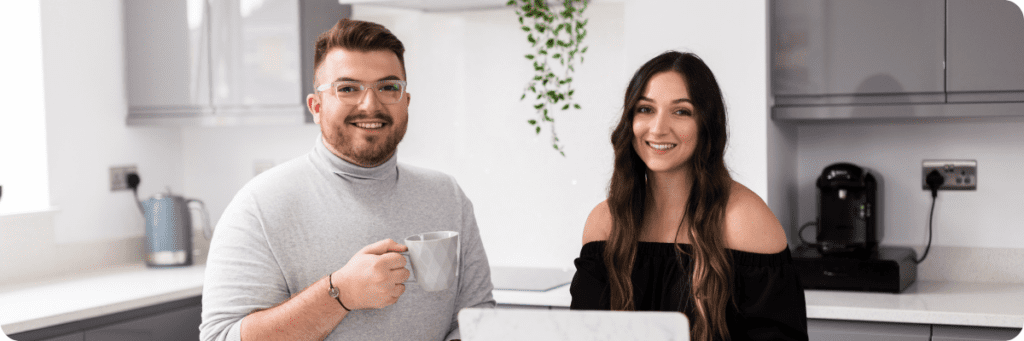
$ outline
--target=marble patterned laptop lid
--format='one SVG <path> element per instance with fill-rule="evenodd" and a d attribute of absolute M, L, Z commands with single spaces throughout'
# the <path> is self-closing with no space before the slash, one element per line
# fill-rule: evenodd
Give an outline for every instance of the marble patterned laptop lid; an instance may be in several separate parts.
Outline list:
<path fill-rule="evenodd" d="M 684 314 L 677 312 L 634 312 L 579 310 L 522 309 L 492 308 L 465 308 L 459 312 L 458 319 L 461 337 L 465 341 L 544 340 L 572 341 L 581 340 L 604 340 L 689 341 L 689 323 Z"/>

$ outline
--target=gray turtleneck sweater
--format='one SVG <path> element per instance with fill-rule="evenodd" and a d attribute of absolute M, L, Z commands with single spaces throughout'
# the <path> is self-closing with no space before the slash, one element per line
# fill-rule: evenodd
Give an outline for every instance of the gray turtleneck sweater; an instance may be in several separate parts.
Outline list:
<path fill-rule="evenodd" d="M 349 163 L 331 153 L 318 138 L 313 150 L 304 156 L 286 162 L 255 177 L 237 193 L 219 220 L 210 247 L 204 279 L 201 340 L 240 340 L 240 322 L 250 312 L 275 306 L 341 267 L 361 248 L 382 239 L 390 238 L 400 243 L 407 236 L 422 232 L 449 230 L 460 232 L 460 268 L 458 283 L 441 292 L 426 292 L 411 282 L 396 304 L 377 310 L 358 310 L 350 312 L 326 339 L 333 340 L 440 340 L 457 335 L 457 313 L 464 307 L 493 307 L 492 286 L 488 264 L 471 203 L 451 176 L 438 172 L 397 163 L 397 155 L 377 167 L 365 168 Z"/>

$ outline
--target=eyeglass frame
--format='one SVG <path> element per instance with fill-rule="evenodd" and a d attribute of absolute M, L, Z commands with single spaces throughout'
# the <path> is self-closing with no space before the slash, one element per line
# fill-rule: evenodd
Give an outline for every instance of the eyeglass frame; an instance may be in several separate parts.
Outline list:
<path fill-rule="evenodd" d="M 377 100 L 384 104 L 395 104 L 400 102 L 406 93 L 407 81 L 396 79 L 385 79 L 376 81 L 370 83 L 371 87 L 367 87 L 363 82 L 354 80 L 341 80 L 322 84 L 315 89 L 317 93 L 324 92 L 331 88 L 335 88 L 335 97 L 340 101 L 345 102 L 338 96 L 336 84 L 343 83 L 353 83 L 360 85 L 359 93 L 368 89 L 374 89 L 379 84 L 385 82 L 395 82 L 401 85 L 401 94 L 395 102 L 387 103 L 381 100 L 380 94 L 376 94 Z"/>

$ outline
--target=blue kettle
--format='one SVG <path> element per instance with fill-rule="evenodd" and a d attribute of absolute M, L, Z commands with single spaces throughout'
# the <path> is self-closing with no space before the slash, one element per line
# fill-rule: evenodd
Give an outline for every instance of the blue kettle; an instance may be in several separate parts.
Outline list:
<path fill-rule="evenodd" d="M 192 233 L 193 229 L 191 212 L 195 207 L 202 217 L 204 237 L 208 239 L 212 236 L 212 230 L 206 208 L 202 201 L 194 199 L 188 199 L 174 195 L 168 189 L 168 193 L 160 193 L 140 203 L 146 223 L 146 237 L 145 244 L 146 264 L 151 267 L 182 266 L 191 265 L 193 261 L 192 242 Z"/>

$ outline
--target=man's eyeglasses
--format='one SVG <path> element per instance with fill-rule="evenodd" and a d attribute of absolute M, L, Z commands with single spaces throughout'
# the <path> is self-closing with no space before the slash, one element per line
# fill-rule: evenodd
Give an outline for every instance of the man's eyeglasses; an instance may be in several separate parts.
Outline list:
<path fill-rule="evenodd" d="M 400 80 L 381 80 L 370 84 L 366 87 L 363 83 L 356 81 L 339 81 L 323 84 L 316 88 L 317 92 L 322 92 L 327 91 L 333 88 L 334 94 L 339 101 L 348 104 L 356 104 L 363 95 L 363 91 L 369 88 L 374 90 L 379 101 L 384 104 L 391 104 L 398 103 L 404 95 L 407 82 Z"/>

